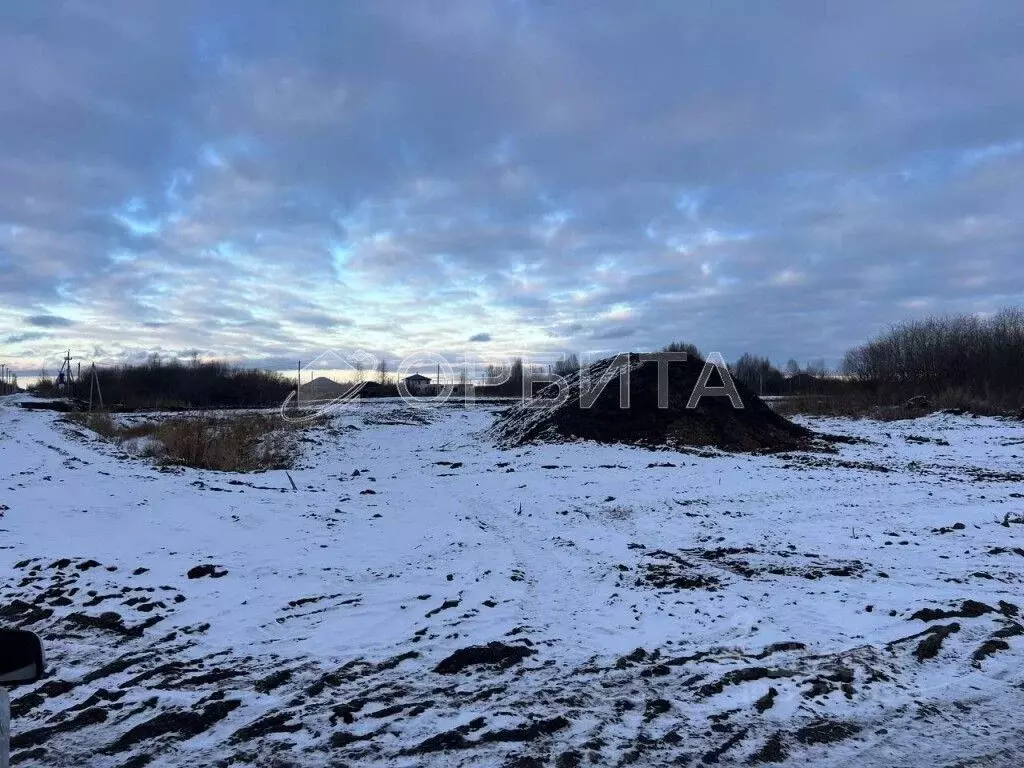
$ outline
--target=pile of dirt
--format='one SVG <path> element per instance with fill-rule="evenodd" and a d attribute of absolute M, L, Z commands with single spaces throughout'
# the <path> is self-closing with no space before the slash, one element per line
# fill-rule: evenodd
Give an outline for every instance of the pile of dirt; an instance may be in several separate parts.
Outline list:
<path fill-rule="evenodd" d="M 670 362 L 667 367 L 667 380 L 662 387 L 667 396 L 667 408 L 659 408 L 659 366 L 657 362 L 641 360 L 638 354 L 599 361 L 567 379 L 563 396 L 559 398 L 553 385 L 539 392 L 536 398 L 520 403 L 499 416 L 491 430 L 491 435 L 500 447 L 514 447 L 532 443 L 589 440 L 606 443 L 675 446 L 711 447 L 740 452 L 776 452 L 807 448 L 815 434 L 791 422 L 774 411 L 740 382 L 734 384 L 744 407 L 736 409 L 728 396 L 703 396 L 692 410 L 687 404 L 700 381 L 705 363 L 697 358 Z M 629 408 L 620 407 L 620 371 L 628 371 Z M 580 397 L 599 390 L 601 381 L 610 379 L 609 383 L 588 408 Z M 707 382 L 707 386 L 718 387 L 724 383 L 715 370 Z"/>
<path fill-rule="evenodd" d="M 301 386 L 300 392 L 301 400 L 305 402 L 311 402 L 336 399 L 344 396 L 352 389 L 352 385 L 338 383 L 326 377 L 317 377 L 317 378 Z"/>

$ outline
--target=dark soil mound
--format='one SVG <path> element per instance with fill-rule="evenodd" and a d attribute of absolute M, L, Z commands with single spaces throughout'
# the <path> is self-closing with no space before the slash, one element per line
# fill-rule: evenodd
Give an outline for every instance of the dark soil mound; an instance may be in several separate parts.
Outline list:
<path fill-rule="evenodd" d="M 538 393 L 538 398 L 519 404 L 500 416 L 490 432 L 501 447 L 513 447 L 529 443 L 592 440 L 606 443 L 706 447 L 714 447 L 730 451 L 760 452 L 793 450 L 807 447 L 814 436 L 812 432 L 789 421 L 775 412 L 741 383 L 734 382 L 744 408 L 734 408 L 728 396 L 703 396 L 692 410 L 686 406 L 701 377 L 705 362 L 695 358 L 668 363 L 667 391 L 668 408 L 659 408 L 659 367 L 657 362 L 642 362 L 637 354 L 601 361 L 569 378 L 566 386 L 568 397 L 557 398 L 554 385 Z M 628 369 L 630 408 L 620 408 L 620 372 Z M 583 407 L 581 381 L 584 395 L 596 391 L 609 374 L 613 377 L 589 408 Z M 710 387 L 722 386 L 722 381 L 716 370 L 707 382 Z"/>
<path fill-rule="evenodd" d="M 495 641 L 483 646 L 472 646 L 458 650 L 437 665 L 435 672 L 442 674 L 454 674 L 460 672 L 469 667 L 482 665 L 489 666 L 509 667 L 536 653 L 534 650 L 519 646 L 511 646 Z"/>

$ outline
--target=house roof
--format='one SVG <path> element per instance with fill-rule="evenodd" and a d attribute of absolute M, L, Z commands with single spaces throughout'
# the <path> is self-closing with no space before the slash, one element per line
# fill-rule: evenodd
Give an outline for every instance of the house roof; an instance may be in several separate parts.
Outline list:
<path fill-rule="evenodd" d="M 420 380 L 429 382 L 431 380 L 427 377 L 423 376 L 419 374 L 413 374 L 413 375 L 406 377 L 405 381 L 418 381 Z"/>

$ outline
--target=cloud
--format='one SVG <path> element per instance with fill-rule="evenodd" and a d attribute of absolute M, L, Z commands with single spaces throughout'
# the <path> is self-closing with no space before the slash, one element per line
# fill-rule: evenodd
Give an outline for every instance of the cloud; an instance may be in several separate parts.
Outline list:
<path fill-rule="evenodd" d="M 1024 198 L 1024 74 L 1017 39 L 1024 8 L 1010 0 L 975 6 L 919 0 L 868 9 L 649 2 L 639 11 L 599 2 L 583 17 L 567 5 L 540 1 L 458 0 L 427 11 L 401 3 L 357 4 L 310 0 L 301 13 L 271 0 L 226 0 L 156 5 L 113 1 L 11 7 L 0 30 L 1 79 L 0 164 L 0 329 L 48 316 L 61 337 L 8 340 L 5 352 L 31 370 L 69 344 L 117 360 L 194 348 L 233 359 L 286 360 L 325 348 L 459 349 L 468 323 L 493 330 L 488 351 L 556 356 L 566 349 L 656 348 L 681 337 L 734 358 L 744 351 L 830 361 L 888 324 L 924 312 L 989 311 L 1023 296 Z"/>
<path fill-rule="evenodd" d="M 492 341 L 492 335 L 488 333 L 479 333 L 470 337 L 469 340 L 471 342 L 488 342 Z"/>
<path fill-rule="evenodd" d="M 29 341 L 33 341 L 46 338 L 48 334 L 36 332 L 28 332 L 24 333 L 7 336 L 4 340 L 4 343 L 9 344 L 20 344 Z"/>
<path fill-rule="evenodd" d="M 307 326 L 326 330 L 352 326 L 355 322 L 348 318 L 338 316 L 316 311 L 298 311 L 289 314 L 286 319 Z"/>
<path fill-rule="evenodd" d="M 616 327 L 612 327 L 593 333 L 590 338 L 594 340 L 600 340 L 602 341 L 624 339 L 630 337 L 637 333 L 637 329 L 627 326 L 620 326 Z"/>
<path fill-rule="evenodd" d="M 47 314 L 43 315 L 35 315 L 25 318 L 25 323 L 32 326 L 49 328 L 68 327 L 74 325 L 74 321 L 60 316 Z"/>

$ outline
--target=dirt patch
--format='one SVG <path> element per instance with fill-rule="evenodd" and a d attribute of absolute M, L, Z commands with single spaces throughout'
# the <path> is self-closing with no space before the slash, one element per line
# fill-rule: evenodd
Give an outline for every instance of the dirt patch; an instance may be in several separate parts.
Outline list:
<path fill-rule="evenodd" d="M 992 636 L 994 638 L 1010 638 L 1024 635 L 1024 627 L 1018 623 L 1014 622 L 1009 623 L 1009 624 L 994 632 Z"/>
<path fill-rule="evenodd" d="M 108 719 L 108 712 L 102 708 L 96 707 L 81 712 L 73 718 L 56 725 L 46 726 L 15 735 L 11 740 L 10 745 L 12 749 L 19 749 L 36 746 L 44 743 L 54 736 L 64 733 L 68 733 L 104 722 Z"/>
<path fill-rule="evenodd" d="M 458 650 L 438 664 L 434 671 L 440 674 L 454 674 L 472 666 L 496 666 L 503 669 L 518 663 L 537 652 L 532 649 L 520 646 L 511 646 L 495 641 L 483 646 L 472 646 Z"/>
<path fill-rule="evenodd" d="M 1002 651 L 1009 650 L 1010 646 L 1004 640 L 998 639 L 989 639 L 984 642 L 974 653 L 972 657 L 975 662 L 980 662 L 997 652 Z"/>
<path fill-rule="evenodd" d="M 115 612 L 105 612 L 97 616 L 92 616 L 82 613 L 74 613 L 67 616 L 65 622 L 77 628 L 102 630 L 133 638 L 142 636 L 145 626 L 141 625 L 130 627 L 125 625 L 121 616 Z"/>
<path fill-rule="evenodd" d="M 428 738 L 416 746 L 402 751 L 406 755 L 427 754 L 435 752 L 469 748 L 479 743 L 466 738 L 467 735 L 484 727 L 486 723 L 485 718 L 478 717 L 466 724 Z"/>
<path fill-rule="evenodd" d="M 750 729 L 742 729 L 728 739 L 718 747 L 702 755 L 701 760 L 702 764 L 714 764 L 718 763 L 721 757 L 739 743 L 746 735 Z"/>
<path fill-rule="evenodd" d="M 752 764 L 771 763 L 778 763 L 785 762 L 788 758 L 788 751 L 783 736 L 779 731 L 770 736 L 764 745 L 749 758 L 748 763 Z"/>
<path fill-rule="evenodd" d="M 955 622 L 948 625 L 941 625 L 930 628 L 927 635 L 918 645 L 914 652 L 915 657 L 922 662 L 936 656 L 941 648 L 944 641 L 949 635 L 959 632 L 961 628 L 959 624 Z"/>
<path fill-rule="evenodd" d="M 776 688 L 770 687 L 767 693 L 755 702 L 755 708 L 759 713 L 763 713 L 774 706 L 774 700 L 777 696 L 778 692 Z"/>
<path fill-rule="evenodd" d="M 828 744 L 847 739 L 857 734 L 861 729 L 859 725 L 831 720 L 818 720 L 796 731 L 795 736 L 796 740 L 806 745 Z"/>
<path fill-rule="evenodd" d="M 162 713 L 147 721 L 128 730 L 104 751 L 109 754 L 122 752 L 142 742 L 152 740 L 168 734 L 174 734 L 183 741 L 202 733 L 224 718 L 242 703 L 238 700 L 222 700 L 207 704 L 201 712 L 187 711 Z"/>
<path fill-rule="evenodd" d="M 830 577 L 861 578 L 865 570 L 864 563 L 856 560 L 831 560 L 818 554 L 789 551 L 760 552 L 751 547 L 738 548 L 731 547 L 714 549 L 686 549 L 676 553 L 658 550 L 645 553 L 645 557 L 655 562 L 642 562 L 636 586 L 648 586 L 660 589 L 695 590 L 715 591 L 735 575 L 746 580 L 769 579 L 780 576 L 788 576 L 814 580 Z"/>
<path fill-rule="evenodd" d="M 70 401 L 60 400 L 40 400 L 38 401 L 24 401 L 19 404 L 21 408 L 32 411 L 52 411 L 64 413 L 75 411 L 76 405 Z"/>
<path fill-rule="evenodd" d="M 12 717 L 18 718 L 23 716 L 45 702 L 46 699 L 63 695 L 75 687 L 74 683 L 61 680 L 51 680 L 42 684 L 34 691 L 18 698 L 11 702 L 10 711 Z"/>
<path fill-rule="evenodd" d="M 679 446 L 715 447 L 730 451 L 759 452 L 795 450 L 809 447 L 814 434 L 779 415 L 739 382 L 735 385 L 744 408 L 734 408 L 727 396 L 704 396 L 693 409 L 686 407 L 704 371 L 704 362 L 695 358 L 671 363 L 659 387 L 659 363 L 641 361 L 638 354 L 601 361 L 568 378 L 565 388 L 567 398 L 558 401 L 554 386 L 541 391 L 538 398 L 516 405 L 497 419 L 490 433 L 503 448 L 541 442 L 562 442 L 583 439 L 606 443 Z M 620 407 L 624 391 L 620 384 L 620 371 L 624 371 L 629 383 L 629 408 Z M 721 379 L 715 371 L 708 382 L 708 386 L 721 386 Z M 597 395 L 590 407 L 583 407 L 589 394 Z M 659 389 L 667 399 L 659 408 Z M 598 394 L 600 383 L 608 379 L 608 385 Z"/>
<path fill-rule="evenodd" d="M 302 724 L 297 722 L 293 722 L 291 713 L 283 712 L 266 716 L 236 731 L 231 738 L 232 743 L 244 742 L 276 733 L 289 733 L 301 730 Z"/>
<path fill-rule="evenodd" d="M 13 623 L 14 627 L 20 628 L 48 618 L 53 615 L 54 611 L 48 608 L 41 608 L 16 598 L 9 604 L 0 608 L 0 619 Z"/>
<path fill-rule="evenodd" d="M 219 566 L 212 564 L 201 564 L 190 569 L 187 573 L 187 578 L 191 580 L 205 577 L 218 578 L 225 576 L 228 572 L 226 569 L 222 570 L 217 570 Z"/>
<path fill-rule="evenodd" d="M 514 728 L 492 731 L 482 734 L 480 742 L 528 742 L 554 733 L 570 726 L 570 721 L 561 715 L 554 718 L 527 723 Z"/>
<path fill-rule="evenodd" d="M 914 620 L 919 620 L 927 622 L 952 618 L 976 618 L 995 611 L 992 607 L 974 600 L 965 600 L 959 610 L 948 610 L 924 608 L 917 611 L 909 619 Z"/>
<path fill-rule="evenodd" d="M 571 722 L 565 717 L 557 716 L 553 718 L 528 722 L 516 727 L 485 732 L 477 739 L 466 738 L 469 734 L 480 730 L 485 724 L 484 718 L 478 718 L 465 725 L 429 738 L 414 748 L 404 750 L 404 754 L 427 754 L 436 752 L 467 749 L 491 743 L 526 743 L 554 734 L 570 726 Z"/>
<path fill-rule="evenodd" d="M 423 409 L 419 409 L 411 408 L 398 408 L 382 413 L 370 413 L 363 418 L 366 425 L 385 426 L 423 426 L 431 423 L 431 415 Z"/>
<path fill-rule="evenodd" d="M 292 670 L 280 670 L 269 675 L 258 681 L 254 685 L 254 689 L 260 693 L 268 693 L 281 686 L 286 684 L 291 681 L 293 674 Z"/>
<path fill-rule="evenodd" d="M 659 589 L 700 590 L 716 591 L 720 583 L 719 579 L 712 575 L 702 573 L 692 561 L 673 553 L 658 550 L 646 554 L 657 562 L 643 564 L 642 575 L 636 582 L 639 587 L 641 584 Z"/>
<path fill-rule="evenodd" d="M 725 687 L 745 682 L 750 682 L 765 679 L 777 679 L 790 677 L 794 674 L 790 671 L 781 669 L 770 669 L 762 667 L 750 667 L 729 671 L 716 682 L 703 685 L 698 691 L 703 698 L 721 693 Z"/>

